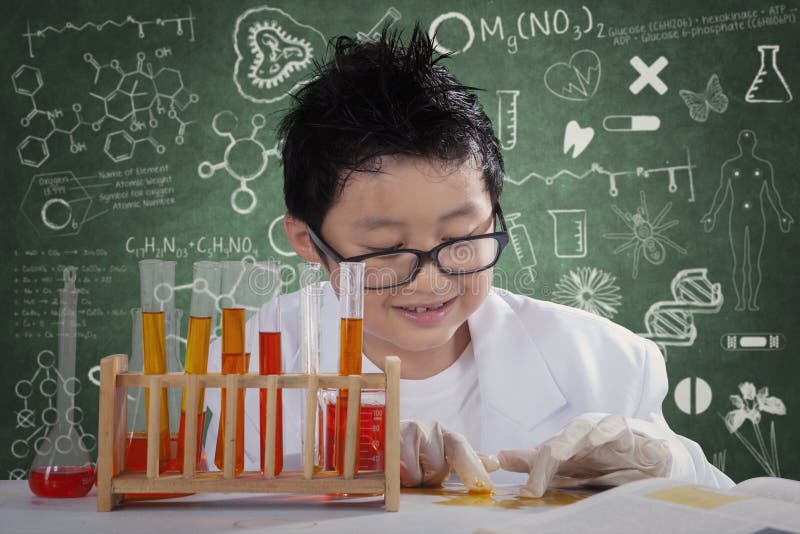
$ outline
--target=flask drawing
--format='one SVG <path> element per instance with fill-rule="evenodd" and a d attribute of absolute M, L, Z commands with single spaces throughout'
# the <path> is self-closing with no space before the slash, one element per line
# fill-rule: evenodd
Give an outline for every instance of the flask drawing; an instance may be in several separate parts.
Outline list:
<path fill-rule="evenodd" d="M 749 103 L 787 103 L 792 101 L 793 97 L 791 91 L 778 66 L 777 54 L 780 49 L 780 45 L 758 45 L 758 49 L 760 56 L 760 66 L 745 96 L 745 101 Z"/>

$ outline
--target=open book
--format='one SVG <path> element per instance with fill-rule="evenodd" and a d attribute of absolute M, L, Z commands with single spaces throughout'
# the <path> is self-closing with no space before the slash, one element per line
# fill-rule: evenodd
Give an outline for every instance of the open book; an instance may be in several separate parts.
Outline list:
<path fill-rule="evenodd" d="M 800 533 L 800 481 L 766 477 L 747 480 L 728 490 L 720 490 L 669 479 L 655 478 L 629 483 L 593 496 L 573 504 L 487 529 L 479 529 L 475 534 L 540 534 L 557 532 L 582 533 L 610 532 L 619 533 L 658 533 L 681 534 L 685 533 L 768 534 Z"/>

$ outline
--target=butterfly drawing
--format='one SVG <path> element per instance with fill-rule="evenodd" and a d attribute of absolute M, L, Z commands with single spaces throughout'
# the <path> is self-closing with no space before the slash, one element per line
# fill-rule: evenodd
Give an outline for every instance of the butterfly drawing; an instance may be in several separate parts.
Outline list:
<path fill-rule="evenodd" d="M 705 91 L 701 93 L 696 93 L 685 89 L 678 91 L 681 97 L 687 106 L 689 110 L 690 117 L 697 122 L 704 122 L 708 119 L 709 109 L 721 114 L 725 112 L 728 106 L 729 101 L 728 97 L 724 94 L 717 74 L 712 74 L 707 84 Z"/>

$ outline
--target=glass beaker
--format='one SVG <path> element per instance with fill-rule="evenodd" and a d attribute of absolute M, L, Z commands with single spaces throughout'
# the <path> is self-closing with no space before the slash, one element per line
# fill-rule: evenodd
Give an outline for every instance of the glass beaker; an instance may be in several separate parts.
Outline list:
<path fill-rule="evenodd" d="M 216 297 L 219 293 L 220 283 L 220 270 L 217 262 L 199 261 L 193 264 L 193 279 L 186 347 L 184 372 L 188 374 L 207 374 L 207 369 L 210 339 L 217 320 L 216 305 Z M 203 431 L 205 427 L 204 396 L 204 389 L 200 388 L 198 393 L 197 444 L 197 469 L 205 469 L 202 443 Z M 183 460 L 185 438 L 186 398 L 185 389 L 182 396 L 179 429 L 177 463 L 181 464 Z"/>
<path fill-rule="evenodd" d="M 59 292 L 58 369 L 56 380 L 57 394 L 57 417 L 46 437 L 38 439 L 35 445 L 36 455 L 32 463 L 28 480 L 31 491 L 39 497 L 83 497 L 89 492 L 95 481 L 95 469 L 85 443 L 75 427 L 80 421 L 81 409 L 75 406 L 74 397 L 79 388 L 79 381 L 75 378 L 78 292 L 75 285 L 77 267 L 66 267 L 63 272 L 64 286 Z"/>
<path fill-rule="evenodd" d="M 385 464 L 385 390 L 363 389 L 361 393 L 361 398 L 359 418 L 359 434 L 357 448 L 357 471 L 383 471 Z M 338 401 L 338 390 L 331 388 L 321 389 L 318 395 L 319 411 L 319 434 L 322 439 L 322 464 L 326 470 L 338 470 L 337 457 L 334 451 L 338 446 L 336 414 Z"/>
<path fill-rule="evenodd" d="M 788 103 L 793 99 L 791 91 L 778 66 L 777 54 L 780 49 L 780 45 L 758 45 L 758 49 L 760 56 L 760 66 L 745 96 L 745 101 L 752 103 Z"/>

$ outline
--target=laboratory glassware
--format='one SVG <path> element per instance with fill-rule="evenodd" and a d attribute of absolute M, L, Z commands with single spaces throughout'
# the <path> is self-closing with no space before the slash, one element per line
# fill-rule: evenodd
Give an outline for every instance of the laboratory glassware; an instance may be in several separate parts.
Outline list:
<path fill-rule="evenodd" d="M 383 471 L 385 462 L 385 390 L 379 390 L 363 389 L 361 393 L 359 420 L 359 428 L 357 450 L 357 471 Z M 336 413 L 338 402 L 336 389 L 325 388 L 319 391 L 318 400 L 320 408 L 319 431 L 322 441 L 322 459 L 321 464 L 327 470 L 335 469 L 335 455 L 334 451 L 337 441 Z"/>
<path fill-rule="evenodd" d="M 357 262 L 342 262 L 338 264 L 339 270 L 340 337 L 340 356 L 339 375 L 344 376 L 362 373 L 362 346 L 364 283 L 364 274 L 365 264 Z M 344 473 L 344 454 L 346 434 L 346 422 L 348 398 L 348 392 L 345 388 L 339 391 L 336 413 L 335 466 L 340 475 Z M 359 462 L 357 449 L 356 460 L 356 469 Z"/>
<path fill-rule="evenodd" d="M 38 439 L 35 445 L 36 455 L 32 463 L 28 480 L 31 491 L 39 497 L 82 497 L 89 492 L 95 482 L 95 469 L 85 443 L 75 427 L 81 419 L 81 410 L 75 405 L 74 398 L 79 388 L 79 381 L 75 378 L 78 292 L 75 286 L 77 268 L 67 266 L 63 272 L 64 287 L 59 290 L 58 369 L 56 380 L 56 419 L 46 437 Z"/>
<path fill-rule="evenodd" d="M 300 287 L 299 292 L 299 314 L 298 321 L 300 328 L 301 357 L 303 362 L 303 372 L 307 374 L 316 375 L 319 369 L 321 338 L 320 322 L 321 304 L 321 264 L 314 262 L 301 263 L 299 278 Z M 310 412 L 308 405 L 310 397 L 307 395 L 302 397 L 301 408 L 301 442 L 305 451 L 305 441 L 313 441 L 314 470 L 323 465 L 324 461 L 321 456 L 322 449 L 320 445 L 322 437 L 318 432 L 319 426 L 319 419 L 317 407 L 312 405 Z"/>
<path fill-rule="evenodd" d="M 221 374 L 246 374 L 248 370 L 250 353 L 246 352 L 246 311 L 245 307 L 247 278 L 255 262 L 237 261 L 222 261 L 221 266 L 221 297 L 219 301 L 222 318 L 221 355 Z M 237 396 L 236 430 L 235 473 L 242 473 L 244 466 L 244 389 L 239 389 Z M 226 389 L 222 387 L 220 399 L 221 406 L 214 463 L 220 471 L 224 469 L 225 425 L 227 416 L 226 401 Z"/>
<path fill-rule="evenodd" d="M 216 297 L 219 293 L 220 285 L 220 271 L 219 266 L 216 262 L 208 261 L 198 261 L 193 264 L 193 279 L 186 347 L 184 372 L 188 374 L 203 375 L 207 373 L 208 357 L 211 334 L 214 330 L 217 317 L 216 310 Z M 196 434 L 197 467 L 201 470 L 203 454 L 202 439 L 205 424 L 204 399 L 204 388 L 200 388 L 198 396 L 197 436 Z M 185 389 L 182 396 L 177 458 L 178 463 L 182 462 L 185 442 L 186 394 Z"/>
<path fill-rule="evenodd" d="M 175 267 L 177 262 L 151 259 L 139 261 L 140 287 L 140 308 L 132 309 L 132 346 L 129 370 L 149 374 L 164 374 L 168 372 L 179 372 L 183 370 L 179 358 L 179 329 L 182 312 L 176 309 L 174 303 Z M 146 471 L 147 427 L 150 393 L 148 388 L 134 388 L 129 391 L 128 414 L 128 435 L 125 468 L 130 471 Z M 181 463 L 177 458 L 178 430 L 181 398 L 179 390 L 169 391 L 165 387 L 160 393 L 159 450 L 159 471 L 178 470 Z"/>
<path fill-rule="evenodd" d="M 259 375 L 282 374 L 280 299 L 281 282 L 280 273 L 281 265 L 279 261 L 272 260 L 265 262 L 257 262 L 249 284 L 255 294 L 262 297 L 258 312 L 259 340 Z M 279 474 L 283 468 L 283 439 L 282 392 L 279 388 L 276 393 L 276 417 L 274 475 Z M 265 472 L 265 446 L 267 427 L 266 421 L 267 407 L 267 390 L 262 388 L 259 392 L 260 466 L 261 473 Z"/>

